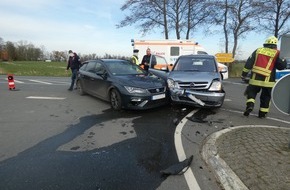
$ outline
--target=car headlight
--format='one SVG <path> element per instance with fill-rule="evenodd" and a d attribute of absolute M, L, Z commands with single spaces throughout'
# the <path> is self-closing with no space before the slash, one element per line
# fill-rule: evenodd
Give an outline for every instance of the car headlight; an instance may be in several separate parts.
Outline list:
<path fill-rule="evenodd" d="M 143 93 L 147 93 L 147 90 L 145 89 L 133 87 L 128 86 L 124 86 L 126 90 L 130 93 L 140 93 L 138 94 Z"/>
<path fill-rule="evenodd" d="M 213 82 L 210 87 L 209 90 L 210 91 L 220 91 L 222 88 L 222 83 L 219 81 L 213 81 Z"/>
<path fill-rule="evenodd" d="M 227 70 L 228 72 L 227 67 L 223 67 L 219 70 L 222 72 L 227 72 Z"/>
<path fill-rule="evenodd" d="M 168 80 L 167 78 L 167 83 L 169 88 L 179 88 L 179 87 L 178 83 L 174 81 L 174 80 L 169 78 Z"/>

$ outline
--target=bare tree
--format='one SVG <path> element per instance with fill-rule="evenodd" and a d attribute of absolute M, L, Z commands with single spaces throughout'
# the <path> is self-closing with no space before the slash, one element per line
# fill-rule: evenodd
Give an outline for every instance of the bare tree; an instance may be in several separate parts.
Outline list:
<path fill-rule="evenodd" d="M 175 31 L 176 37 L 178 39 L 182 38 L 184 34 L 186 39 L 189 39 L 191 34 L 201 26 L 207 22 L 210 17 L 210 10 L 208 7 L 207 1 L 201 0 L 139 0 L 127 0 L 121 8 L 122 11 L 129 10 L 130 14 L 116 26 L 119 28 L 131 25 L 139 24 L 138 26 L 143 35 L 148 33 L 155 28 L 158 27 L 163 29 L 165 39 L 168 39 L 170 31 Z"/>
<path fill-rule="evenodd" d="M 261 31 L 263 31 L 266 33 L 271 34 L 277 37 L 279 37 L 282 35 L 290 32 L 289 20 L 290 16 L 290 1 L 288 0 L 263 0 L 265 1 L 261 1 L 261 8 L 265 11 L 261 14 L 259 23 L 261 28 Z"/>
<path fill-rule="evenodd" d="M 212 6 L 209 5 L 211 5 L 210 1 L 198 0 L 187 0 L 187 9 L 185 9 L 186 17 L 186 39 L 189 39 L 191 34 L 192 34 L 197 30 L 203 27 L 207 24 L 208 24 L 208 28 L 212 23 L 212 20 L 217 16 L 213 13 L 215 12 Z"/>
<path fill-rule="evenodd" d="M 8 58 L 11 62 L 12 61 L 16 60 L 16 48 L 13 42 L 7 41 L 5 47 L 6 50 L 8 54 Z"/>
<path fill-rule="evenodd" d="M 0 50 L 1 52 L 4 48 L 4 42 L 3 38 L 0 37 Z"/>
<path fill-rule="evenodd" d="M 4 52 L 4 41 L 0 36 L 0 60 L 2 60 Z"/>
<path fill-rule="evenodd" d="M 53 51 L 51 57 L 52 55 L 52 60 L 57 61 L 61 61 L 66 59 L 66 53 L 63 51 Z"/>
<path fill-rule="evenodd" d="M 172 27 L 175 31 L 177 40 L 178 39 L 180 39 L 181 31 L 182 27 L 182 23 L 183 11 L 185 7 L 184 5 L 186 1 L 187 0 L 174 0 L 170 3 L 172 4 L 168 7 L 170 7 L 171 11 L 168 11 L 167 14 L 171 19 L 171 29 Z"/>
<path fill-rule="evenodd" d="M 257 0 L 222 0 L 217 3 L 211 5 L 217 8 L 217 7 L 221 8 L 221 16 L 216 19 L 216 24 L 222 24 L 224 34 L 225 38 L 225 52 L 228 53 L 229 51 L 230 40 L 233 44 L 232 49 L 233 58 L 236 54 L 239 40 L 245 37 L 246 34 L 257 29 L 257 25 L 258 17 L 262 12 L 259 1 Z"/>
<path fill-rule="evenodd" d="M 224 36 L 224 43 L 225 53 L 229 53 L 229 36 L 230 34 L 228 25 L 229 13 L 228 14 L 229 10 L 228 0 L 224 0 L 226 1 L 213 2 L 212 1 L 211 6 L 216 8 L 215 14 L 220 16 L 218 16 L 213 19 L 216 24 L 218 25 L 222 25 L 223 32 Z"/>
<path fill-rule="evenodd" d="M 129 10 L 131 15 L 127 15 L 117 26 L 117 28 L 134 25 L 138 23 L 139 23 L 138 27 L 140 27 L 140 32 L 144 35 L 148 33 L 156 28 L 163 28 L 164 36 L 165 34 L 165 39 L 168 39 L 169 37 L 167 22 L 167 1 L 170 1 L 168 0 L 127 0 L 121 8 L 122 11 Z"/>

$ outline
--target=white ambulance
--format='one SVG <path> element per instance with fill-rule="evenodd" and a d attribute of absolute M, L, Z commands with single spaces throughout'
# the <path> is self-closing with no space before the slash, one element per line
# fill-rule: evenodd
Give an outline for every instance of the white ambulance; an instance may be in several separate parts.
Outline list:
<path fill-rule="evenodd" d="M 152 55 L 157 55 L 161 56 L 165 58 L 169 64 L 174 64 L 174 63 L 180 55 L 197 54 L 207 54 L 204 48 L 197 43 L 192 40 L 131 40 L 133 48 L 134 49 L 138 49 L 139 51 L 139 57 L 142 58 L 146 53 L 146 49 L 150 47 Z"/>
<path fill-rule="evenodd" d="M 203 47 L 193 40 L 137 40 L 132 39 L 131 41 L 133 48 L 133 50 L 139 50 L 138 56 L 141 63 L 142 59 L 142 58 L 146 53 L 147 48 L 150 48 L 151 52 L 151 54 L 160 56 L 164 57 L 169 65 L 171 65 L 170 69 L 179 56 L 183 55 L 198 54 L 207 54 L 206 50 Z M 227 79 L 228 77 L 227 66 L 223 64 L 219 63 L 218 62 L 218 66 L 220 70 L 225 70 L 227 71 L 223 73 L 223 79 Z"/>

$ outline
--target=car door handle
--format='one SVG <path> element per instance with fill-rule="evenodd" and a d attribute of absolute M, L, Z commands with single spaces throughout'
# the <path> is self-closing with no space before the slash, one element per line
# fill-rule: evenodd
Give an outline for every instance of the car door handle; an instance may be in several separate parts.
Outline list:
<path fill-rule="evenodd" d="M 92 81 L 96 80 L 94 78 L 90 78 L 91 82 Z"/>

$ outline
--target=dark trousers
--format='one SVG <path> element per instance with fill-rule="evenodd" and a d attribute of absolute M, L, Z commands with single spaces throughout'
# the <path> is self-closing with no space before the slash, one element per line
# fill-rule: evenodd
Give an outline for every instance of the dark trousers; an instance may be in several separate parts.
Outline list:
<path fill-rule="evenodd" d="M 71 69 L 72 73 L 71 80 L 71 84 L 69 89 L 71 89 L 72 90 L 74 86 L 77 75 L 78 70 L 76 69 Z"/>
<path fill-rule="evenodd" d="M 260 97 L 260 112 L 263 112 L 268 113 L 269 111 L 271 97 L 271 93 L 272 89 L 271 87 L 263 87 L 251 85 L 250 84 L 247 88 L 247 93 L 246 91 L 247 97 L 247 107 L 251 105 L 254 105 L 255 102 L 251 100 L 255 100 L 256 97 L 259 92 L 262 91 Z"/>

